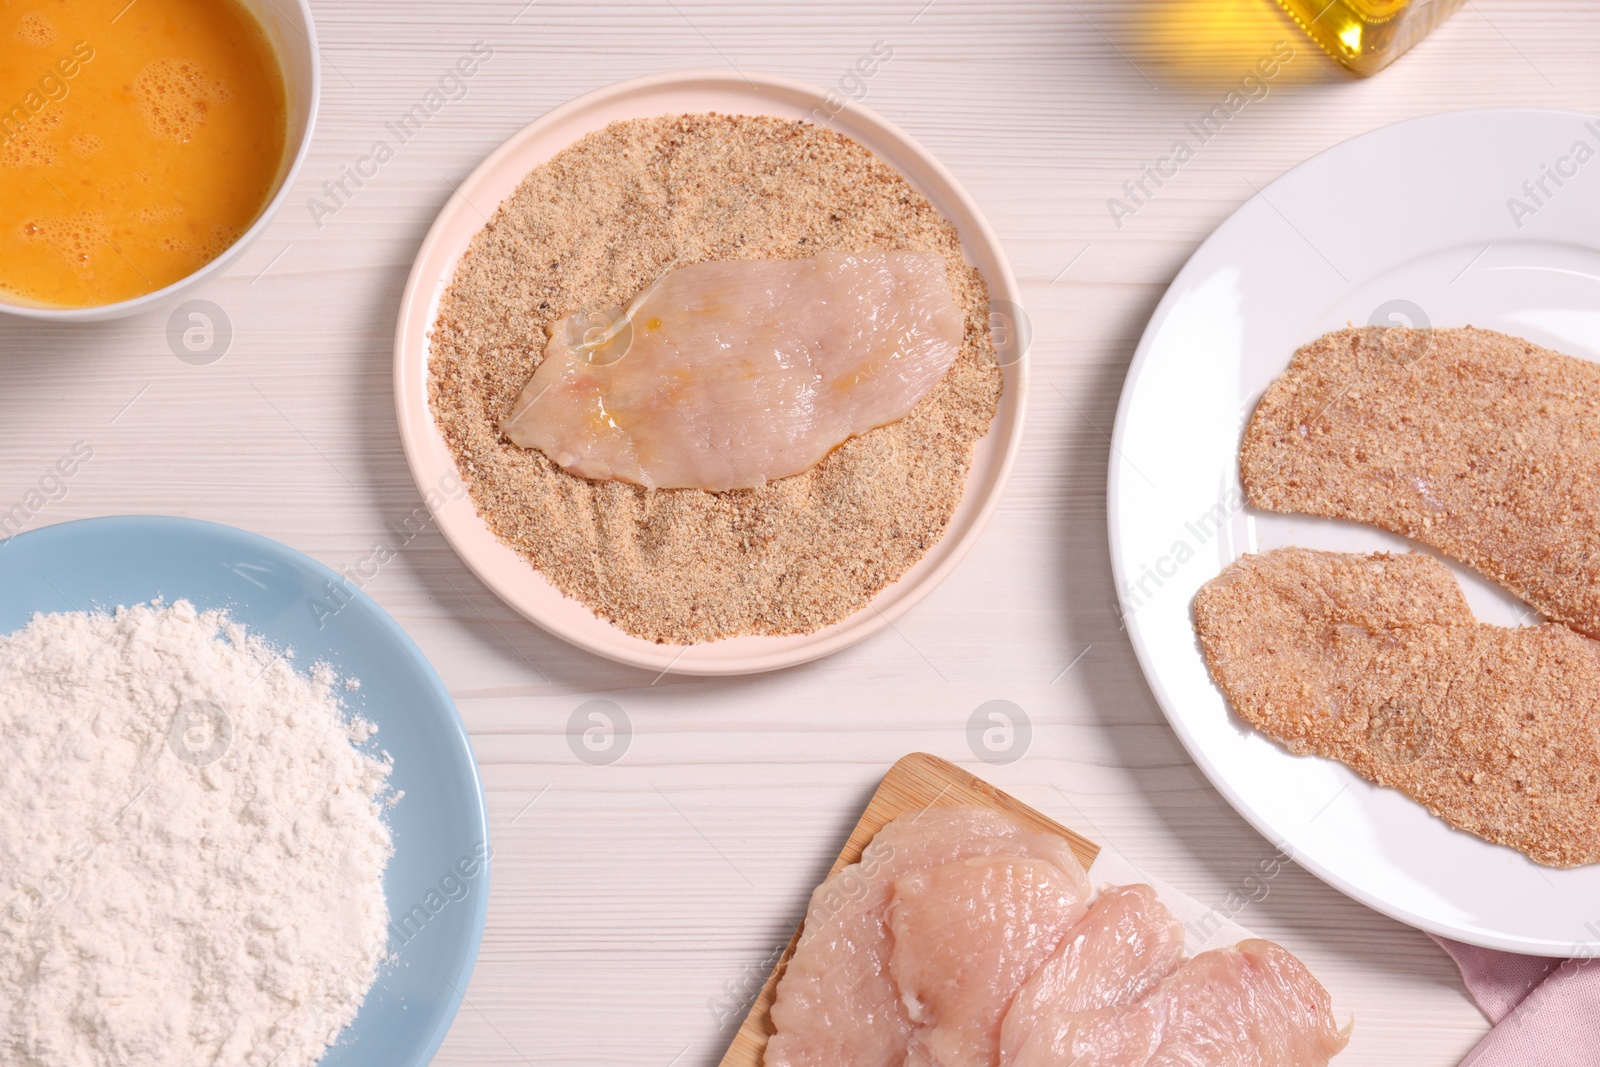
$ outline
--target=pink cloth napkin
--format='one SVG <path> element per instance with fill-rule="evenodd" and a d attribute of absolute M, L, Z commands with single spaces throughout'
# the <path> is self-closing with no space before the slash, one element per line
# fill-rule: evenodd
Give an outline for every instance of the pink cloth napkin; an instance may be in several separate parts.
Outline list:
<path fill-rule="evenodd" d="M 1558 959 L 1515 954 L 1480 948 L 1437 937 L 1434 938 L 1457 963 L 1470 994 L 1494 1027 L 1463 1061 L 1461 1067 L 1600 1067 L 1600 959 Z"/>

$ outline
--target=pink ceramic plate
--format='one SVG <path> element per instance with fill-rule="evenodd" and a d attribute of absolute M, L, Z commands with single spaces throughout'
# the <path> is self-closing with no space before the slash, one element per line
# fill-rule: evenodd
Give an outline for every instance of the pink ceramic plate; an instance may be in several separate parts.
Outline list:
<path fill-rule="evenodd" d="M 977 445 L 966 491 L 943 537 L 922 560 L 860 612 L 815 633 L 783 637 L 739 637 L 701 645 L 662 645 L 636 638 L 601 619 L 582 603 L 563 594 L 487 528 L 467 495 L 444 492 L 460 476 L 427 404 L 429 335 L 440 301 L 459 259 L 494 208 L 517 187 L 527 172 L 582 136 L 617 120 L 690 112 L 760 114 L 827 122 L 897 168 L 959 231 L 966 257 L 986 279 L 994 306 L 1021 317 L 1018 288 L 996 238 L 968 195 L 928 152 L 893 125 L 869 111 L 830 94 L 831 106 L 819 89 L 785 79 L 720 71 L 679 72 L 636 79 L 585 95 L 544 115 L 508 140 L 460 184 L 424 240 L 403 295 L 396 337 L 395 388 L 399 425 L 411 470 L 444 535 L 471 570 L 514 609 L 558 636 L 595 654 L 650 670 L 702 675 L 753 673 L 791 666 L 825 656 L 871 635 L 911 608 L 953 569 L 976 540 L 999 499 L 1019 443 L 1026 390 L 1026 360 L 1019 355 L 1004 362 L 1003 396 L 991 430 Z"/>

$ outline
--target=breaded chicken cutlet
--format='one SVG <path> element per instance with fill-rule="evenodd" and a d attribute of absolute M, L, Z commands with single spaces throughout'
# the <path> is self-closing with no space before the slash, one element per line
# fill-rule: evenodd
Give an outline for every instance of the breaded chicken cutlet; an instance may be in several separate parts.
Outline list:
<path fill-rule="evenodd" d="M 1241 472 L 1249 503 L 1265 510 L 1302 513 L 1372 524 L 1427 544 L 1491 577 L 1550 618 L 1600 638 L 1600 364 L 1561 354 L 1504 334 L 1472 328 L 1420 331 L 1368 327 L 1334 331 L 1299 349 L 1287 370 L 1266 390 L 1247 428 L 1241 451 Z"/>
<path fill-rule="evenodd" d="M 1453 826 L 1519 850 L 1541 864 L 1564 868 L 1600 861 L 1600 645 L 1558 624 L 1506 629 L 1477 623 L 1448 567 L 1423 554 L 1339 554 L 1300 548 L 1284 548 L 1240 558 L 1202 588 L 1194 602 L 1196 626 L 1211 673 L 1237 714 L 1293 752 L 1335 758 L 1374 782 L 1402 790 Z"/>

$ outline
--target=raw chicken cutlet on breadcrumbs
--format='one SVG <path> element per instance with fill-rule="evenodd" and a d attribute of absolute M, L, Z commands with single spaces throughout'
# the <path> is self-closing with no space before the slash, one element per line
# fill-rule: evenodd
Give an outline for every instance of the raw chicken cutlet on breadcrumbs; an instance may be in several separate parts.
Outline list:
<path fill-rule="evenodd" d="M 976 444 L 988 432 L 1002 395 L 1003 373 L 991 336 L 989 293 L 980 271 L 965 262 L 959 231 L 889 164 L 839 132 L 772 116 L 688 114 L 619 121 L 586 135 L 531 171 L 474 238 L 442 296 L 429 344 L 429 405 L 478 513 L 493 534 L 558 589 L 633 636 L 656 643 L 695 644 L 739 635 L 808 635 L 855 613 L 914 566 L 945 534 L 965 492 Z M 540 362 L 552 327 L 578 310 L 621 306 L 675 266 L 869 252 L 927 252 L 941 257 L 962 321 L 959 355 L 906 417 L 846 441 L 809 470 L 750 489 L 717 494 L 694 489 L 656 491 L 626 481 L 576 478 L 545 454 L 507 440 L 500 427 Z"/>
<path fill-rule="evenodd" d="M 712 491 L 754 489 L 812 468 L 843 442 L 904 418 L 934 388 L 960 353 L 965 322 L 951 292 L 944 257 L 934 252 L 823 253 L 807 259 L 703 262 L 671 270 L 623 307 L 568 316 L 555 325 L 541 361 L 503 426 L 510 441 L 540 450 L 570 473 L 593 479 L 617 479 L 654 488 L 690 488 Z"/>
<path fill-rule="evenodd" d="M 1451 825 L 1521 851 L 1539 863 L 1563 868 L 1600 861 L 1600 726 L 1593 714 L 1600 702 L 1600 645 L 1558 624 L 1508 629 L 1477 623 L 1449 569 L 1426 554 L 1349 554 L 1285 548 L 1240 558 L 1202 588 L 1194 602 L 1196 626 L 1212 676 L 1239 715 L 1294 753 L 1333 757 L 1374 782 L 1403 790 Z"/>

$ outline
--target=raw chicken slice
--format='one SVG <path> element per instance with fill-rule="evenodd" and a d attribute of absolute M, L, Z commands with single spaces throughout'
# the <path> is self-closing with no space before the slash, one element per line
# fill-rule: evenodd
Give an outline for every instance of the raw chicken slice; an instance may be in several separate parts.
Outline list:
<path fill-rule="evenodd" d="M 1161 1035 L 1161 1014 L 1150 1005 L 1140 1003 L 1135 1005 L 1119 1005 L 1078 1013 L 1063 1013 L 1045 1018 L 1023 1043 L 1009 1063 L 1012 1067 L 1147 1067 L 1159 1044 Z M 1217 1061 L 1231 1067 L 1243 1067 L 1248 1061 Z M 1202 1067 L 1216 1067 L 1207 1061 Z"/>
<path fill-rule="evenodd" d="M 885 917 L 894 881 L 905 873 L 975 857 L 1001 854 L 1047 861 L 1080 898 L 1088 894 L 1087 875 L 1064 841 L 1058 836 L 1028 832 L 998 813 L 979 808 L 935 807 L 899 817 L 880 830 L 857 863 L 842 869 L 814 890 L 798 946 L 776 990 L 771 1019 L 776 1032 L 767 1045 L 765 1067 L 900 1067 L 906 1059 L 912 1026 L 890 974 L 891 940 Z"/>
<path fill-rule="evenodd" d="M 1018 990 L 1087 911 L 1082 881 L 1049 861 L 1002 856 L 973 858 L 905 875 L 896 880 L 888 916 L 894 944 L 889 967 L 911 1021 L 917 1024 L 907 1064 L 930 1063 L 945 1067 L 993 1067 L 999 1052 L 1001 1021 Z"/>
<path fill-rule="evenodd" d="M 1022 986 L 1005 1014 L 1001 1034 L 1000 1067 L 1016 1063 L 1019 1051 L 1036 1028 L 1058 1014 L 1083 1012 L 1135 1002 L 1175 971 L 1183 959 L 1183 928 L 1146 884 L 1105 888 L 1086 917 L 1065 936 L 1053 955 Z"/>
<path fill-rule="evenodd" d="M 1292 954 L 1270 942 L 1253 938 L 1233 947 L 1201 953 L 1185 963 L 1142 1001 L 1085 1012 L 1059 1014 L 1034 1031 L 1013 1062 L 1016 1067 L 1295 1067 L 1323 1067 L 1347 1044 L 1348 1036 L 1336 1029 L 1327 992 Z"/>
<path fill-rule="evenodd" d="M 542 361 L 500 428 L 517 445 L 538 449 L 572 474 L 596 480 L 616 479 L 658 488 L 745 489 L 804 472 L 850 438 L 905 417 L 953 364 L 964 339 L 964 318 L 953 297 L 942 256 L 929 252 L 899 251 L 855 254 L 823 253 L 812 259 L 705 262 L 670 270 L 622 309 L 568 315 L 555 324 Z"/>

